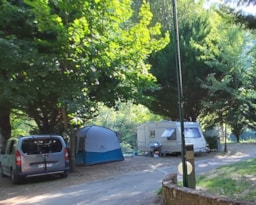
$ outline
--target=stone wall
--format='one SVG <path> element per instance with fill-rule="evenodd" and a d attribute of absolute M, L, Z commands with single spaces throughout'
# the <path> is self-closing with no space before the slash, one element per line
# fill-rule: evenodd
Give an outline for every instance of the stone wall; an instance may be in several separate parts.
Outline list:
<path fill-rule="evenodd" d="M 255 203 L 244 201 L 229 198 L 216 196 L 208 193 L 205 193 L 201 191 L 184 187 L 177 186 L 177 174 L 169 174 L 164 178 L 162 183 L 163 191 L 163 204 L 166 205 L 255 205 Z"/>

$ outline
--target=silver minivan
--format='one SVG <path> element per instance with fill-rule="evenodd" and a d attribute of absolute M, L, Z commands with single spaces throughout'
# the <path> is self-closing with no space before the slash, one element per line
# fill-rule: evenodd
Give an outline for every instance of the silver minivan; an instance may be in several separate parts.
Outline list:
<path fill-rule="evenodd" d="M 30 136 L 24 136 L 16 138 L 11 138 L 8 140 L 5 153 L 1 157 L 1 170 L 2 176 L 10 176 L 13 183 L 18 183 L 22 181 L 22 179 L 27 178 L 40 176 L 47 175 L 59 175 L 62 177 L 67 177 L 69 172 L 69 164 L 68 151 L 64 140 L 61 136 L 57 135 L 34 135 Z"/>

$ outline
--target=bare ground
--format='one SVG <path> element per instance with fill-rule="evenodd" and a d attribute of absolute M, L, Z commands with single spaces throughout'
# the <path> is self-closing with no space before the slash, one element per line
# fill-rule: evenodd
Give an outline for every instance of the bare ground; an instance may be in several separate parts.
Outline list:
<path fill-rule="evenodd" d="M 151 157 L 137 156 L 135 157 L 127 158 L 123 161 L 115 162 L 111 163 L 101 164 L 90 166 L 80 166 L 76 168 L 75 172 L 71 173 L 66 179 L 62 179 L 50 177 L 44 178 L 34 179 L 28 180 L 25 184 L 19 185 L 13 185 L 8 178 L 0 178 L 0 205 L 7 204 L 19 204 L 15 202 L 17 202 L 30 197 L 33 196 L 47 193 L 65 186 L 75 185 L 81 183 L 90 182 L 115 176 L 116 175 L 127 173 L 140 170 L 148 170 L 159 167 L 164 166 L 170 166 L 171 164 L 181 160 L 181 158 L 173 156 L 163 157 L 156 159 Z M 196 160 L 199 159 L 218 157 L 223 157 L 241 155 L 246 155 L 256 153 L 256 144 L 251 143 L 249 144 L 228 144 L 228 150 L 226 153 L 222 152 L 213 152 L 196 156 Z M 147 199 L 144 204 L 159 204 L 158 198 L 151 199 Z"/>

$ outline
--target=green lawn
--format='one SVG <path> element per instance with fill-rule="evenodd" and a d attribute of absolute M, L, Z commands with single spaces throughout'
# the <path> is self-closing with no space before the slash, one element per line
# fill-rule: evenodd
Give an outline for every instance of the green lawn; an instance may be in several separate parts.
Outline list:
<path fill-rule="evenodd" d="M 256 201 L 256 159 L 251 159 L 249 160 L 240 162 L 230 165 L 220 167 L 204 176 L 200 176 L 197 180 L 197 187 L 206 191 L 212 193 L 219 195 L 226 196 L 234 198 L 243 199 L 251 201 Z"/>

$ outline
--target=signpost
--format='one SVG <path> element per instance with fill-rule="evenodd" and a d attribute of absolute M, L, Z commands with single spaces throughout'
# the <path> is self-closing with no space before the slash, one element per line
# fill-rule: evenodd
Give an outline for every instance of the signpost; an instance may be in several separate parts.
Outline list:
<path fill-rule="evenodd" d="M 176 61 L 177 81 L 178 92 L 179 104 L 179 115 L 181 127 L 181 131 L 182 147 L 181 149 L 183 170 L 183 185 L 184 187 L 188 187 L 188 183 L 187 166 L 185 157 L 186 153 L 185 146 L 184 125 L 183 103 L 183 96 L 182 79 L 181 64 L 180 53 L 179 34 L 178 26 L 177 13 L 177 9 L 176 0 L 172 0 L 173 6 L 173 17 L 175 34 L 176 46 Z"/>

